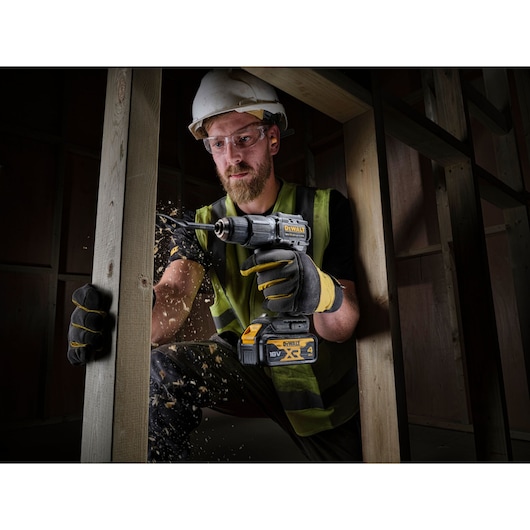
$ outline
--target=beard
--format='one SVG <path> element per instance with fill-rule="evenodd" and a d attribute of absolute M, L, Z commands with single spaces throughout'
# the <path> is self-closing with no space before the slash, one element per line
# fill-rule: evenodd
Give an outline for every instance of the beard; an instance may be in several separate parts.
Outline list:
<path fill-rule="evenodd" d="M 232 166 L 228 167 L 224 173 L 217 172 L 224 190 L 235 204 L 243 204 L 248 203 L 256 199 L 261 194 L 265 187 L 270 176 L 272 163 L 269 157 L 264 162 L 259 164 L 255 170 L 245 162 Z M 229 175 L 243 172 L 248 172 L 248 176 L 243 179 L 231 179 Z"/>

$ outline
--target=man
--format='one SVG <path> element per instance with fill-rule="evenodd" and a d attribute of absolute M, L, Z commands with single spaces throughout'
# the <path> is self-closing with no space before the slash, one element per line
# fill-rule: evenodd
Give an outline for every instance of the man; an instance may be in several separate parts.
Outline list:
<path fill-rule="evenodd" d="M 238 245 L 225 244 L 202 230 L 176 229 L 169 263 L 154 291 L 156 301 L 153 307 L 149 431 L 149 460 L 155 462 L 180 461 L 190 457 L 189 433 L 200 424 L 203 406 L 242 416 L 268 416 L 278 423 L 294 440 L 310 461 L 357 461 L 362 459 L 360 441 L 354 331 L 359 318 L 353 271 L 351 214 L 347 200 L 334 190 L 316 190 L 289 184 L 275 176 L 273 157 L 279 152 L 281 133 L 288 126 L 285 111 L 272 87 L 246 72 L 239 70 L 214 70 L 203 78 L 193 104 L 193 121 L 189 128 L 196 139 L 201 140 L 212 157 L 226 196 L 215 203 L 188 215 L 186 219 L 202 223 L 213 223 L 221 217 L 251 214 L 266 215 L 276 212 L 299 213 L 311 221 L 312 239 L 309 253 L 283 249 L 259 249 L 255 252 Z M 240 363 L 237 353 L 237 342 L 247 326 L 264 312 L 268 314 L 291 313 L 311 316 L 312 327 L 319 340 L 317 363 L 282 366 L 247 366 Z M 206 274 L 210 275 L 215 295 L 211 311 L 218 333 L 208 341 L 174 344 L 174 337 L 188 316 L 199 288 Z M 74 344 L 68 357 L 75 362 L 80 358 Z"/>

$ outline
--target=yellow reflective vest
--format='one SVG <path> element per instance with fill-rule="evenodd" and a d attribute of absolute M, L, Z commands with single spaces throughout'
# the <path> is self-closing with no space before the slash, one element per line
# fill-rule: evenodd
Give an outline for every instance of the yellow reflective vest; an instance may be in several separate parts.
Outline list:
<path fill-rule="evenodd" d="M 263 368 L 271 378 L 284 409 L 296 433 L 300 436 L 309 436 L 342 424 L 354 416 L 359 411 L 355 341 L 351 340 L 341 344 L 320 340 L 317 363 Z M 218 334 L 230 331 L 240 336 L 251 321 L 264 313 L 262 293 L 257 289 L 254 275 L 243 277 L 240 273 L 240 266 L 252 251 L 235 244 L 226 244 L 211 234 L 198 230 L 197 237 L 203 249 L 212 253 L 214 265 L 209 271 L 215 296 L 214 302 L 210 309 Z M 317 266 L 321 267 L 325 250 L 330 240 L 329 205 L 330 190 L 321 190 L 283 182 L 272 212 L 300 213 L 311 225 L 312 237 L 308 252 Z M 197 210 L 195 218 L 198 223 L 213 223 L 221 217 L 238 215 L 235 205 L 229 197 L 224 197 L 215 203 Z"/>

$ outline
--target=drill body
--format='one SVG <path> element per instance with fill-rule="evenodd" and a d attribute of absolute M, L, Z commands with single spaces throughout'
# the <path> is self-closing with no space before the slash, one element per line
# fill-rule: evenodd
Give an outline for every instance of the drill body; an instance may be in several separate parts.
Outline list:
<path fill-rule="evenodd" d="M 238 244 L 248 248 L 258 249 L 263 248 L 286 248 L 305 252 L 311 237 L 311 231 L 307 222 L 299 215 L 291 215 L 279 213 L 268 215 L 247 215 L 221 218 L 214 225 L 214 233 L 222 240 L 228 243 Z"/>
<path fill-rule="evenodd" d="M 238 354 L 240 362 L 244 365 L 255 365 L 278 366 L 312 363 L 317 360 L 318 351 L 316 337 L 310 333 L 310 323 L 307 316 L 282 313 L 274 317 L 264 315 L 253 321 L 242 334 L 238 344 Z M 188 229 L 199 229 L 213 231 L 218 238 L 225 242 L 257 250 L 265 248 L 284 248 L 306 253 L 311 236 L 311 230 L 307 222 L 300 215 L 279 213 L 280 212 L 269 215 L 252 215 L 232 216 L 221 218 L 214 224 L 202 224 L 170 219 L 175 223 Z"/>

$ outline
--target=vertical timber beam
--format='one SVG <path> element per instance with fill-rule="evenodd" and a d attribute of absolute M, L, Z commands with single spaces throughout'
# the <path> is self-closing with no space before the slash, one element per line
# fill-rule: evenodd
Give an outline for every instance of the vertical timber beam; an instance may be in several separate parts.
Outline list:
<path fill-rule="evenodd" d="M 530 328 L 528 324 L 530 320 L 530 270 L 530 232 L 529 203 L 514 207 L 505 208 L 503 212 L 506 223 L 514 285 L 514 289 L 518 311 L 519 326 L 526 373 L 527 387 L 530 392 Z M 499 138 L 498 157 L 497 156 L 498 173 L 503 176 L 503 180 L 510 180 L 518 191 L 526 191 L 522 170 L 521 157 L 518 148 L 514 128 L 503 137 Z M 486 96 L 500 111 L 508 112 L 514 107 L 510 103 L 510 93 L 508 81 L 505 70 L 493 69 L 484 69 L 484 77 Z M 524 110 L 529 108 L 527 91 L 519 92 L 520 107 Z M 523 142 L 520 147 L 523 151 L 527 145 Z M 523 123 L 524 128 L 529 123 Z M 525 118 L 523 113 L 523 122 Z"/>
<path fill-rule="evenodd" d="M 467 160 L 455 165 L 445 167 L 446 182 L 452 228 L 455 259 L 469 390 L 477 461 L 506 461 L 512 458 L 498 337 L 497 332 L 478 183 L 473 171 L 474 160 Z M 440 125 L 459 140 L 468 141 L 468 129 L 458 70 L 435 69 L 433 74 L 437 104 L 437 114 Z"/>
<path fill-rule="evenodd" d="M 516 89 L 518 108 L 521 119 L 521 145 L 520 149 L 525 159 L 526 164 L 524 164 L 525 170 L 523 175 L 527 192 L 530 191 L 530 139 L 530 71 L 527 69 L 514 69 L 512 72 Z"/>
<path fill-rule="evenodd" d="M 469 410 L 466 389 L 466 380 L 464 366 L 463 340 L 461 334 L 461 328 L 460 309 L 458 303 L 458 292 L 454 262 L 450 244 L 452 237 L 450 214 L 445 177 L 444 167 L 435 161 L 431 161 L 432 173 L 435 187 L 437 215 L 440 238 L 441 251 L 448 305 L 450 331 L 452 340 L 453 359 L 455 366 L 457 387 Z M 434 122 L 438 124 L 435 92 L 434 89 L 433 72 L 425 68 L 422 72 L 422 82 L 426 116 Z"/>
<path fill-rule="evenodd" d="M 347 184 L 349 197 L 353 205 L 356 228 L 356 241 L 358 249 L 357 283 L 361 313 L 357 334 L 358 339 L 357 346 L 363 449 L 363 461 L 368 462 L 397 462 L 410 459 L 407 418 L 404 394 L 404 380 L 401 368 L 401 341 L 397 302 L 397 289 L 389 258 L 393 258 L 393 244 L 389 204 L 384 137 L 381 130 L 377 134 L 376 119 L 377 113 L 371 110 L 352 119 L 344 125 L 344 134 Z"/>
<path fill-rule="evenodd" d="M 81 462 L 145 462 L 147 455 L 147 442 L 150 330 L 152 299 L 154 231 L 158 157 L 161 81 L 161 70 L 110 69 L 108 75 L 100 176 L 92 283 L 112 296 L 111 314 L 116 318 L 109 355 L 87 365 L 81 456 Z"/>

